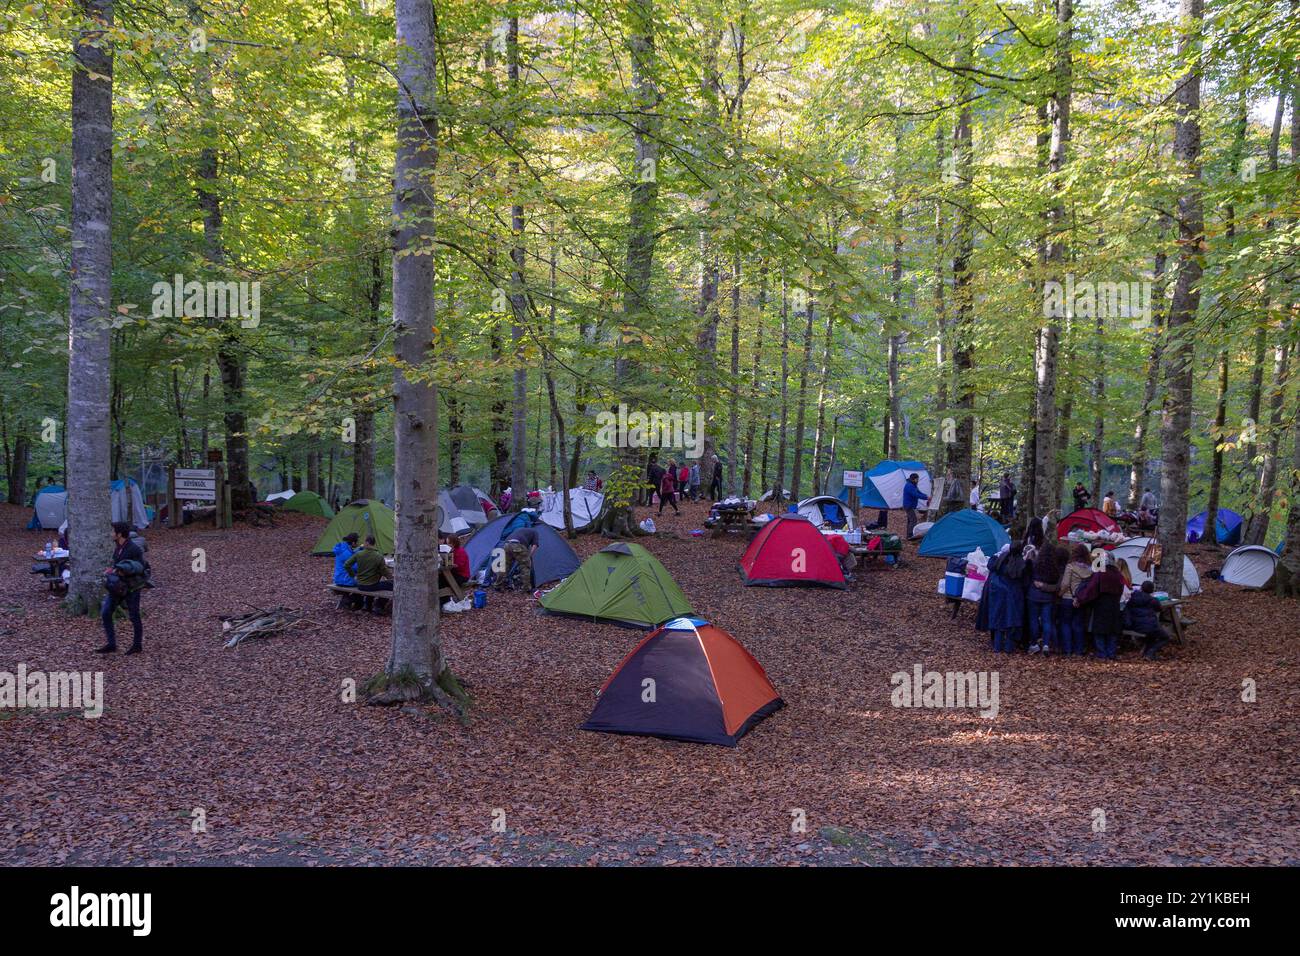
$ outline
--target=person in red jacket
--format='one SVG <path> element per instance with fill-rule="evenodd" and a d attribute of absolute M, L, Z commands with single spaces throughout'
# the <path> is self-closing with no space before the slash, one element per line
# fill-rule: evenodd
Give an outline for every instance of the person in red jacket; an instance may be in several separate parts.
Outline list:
<path fill-rule="evenodd" d="M 661 480 L 659 490 L 660 495 L 659 514 L 663 514 L 663 508 L 666 503 L 671 505 L 675 513 L 680 514 L 676 498 L 676 490 L 677 484 L 676 479 L 677 469 L 674 461 L 670 460 Z"/>
<path fill-rule="evenodd" d="M 469 556 L 459 536 L 454 534 L 448 537 L 448 543 L 451 548 L 450 564 L 453 577 L 462 585 L 468 584 L 470 577 L 470 565 Z"/>

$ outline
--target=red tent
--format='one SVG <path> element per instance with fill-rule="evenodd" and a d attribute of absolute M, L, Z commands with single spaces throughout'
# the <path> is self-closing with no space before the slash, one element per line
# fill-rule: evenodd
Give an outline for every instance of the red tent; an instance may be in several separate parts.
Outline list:
<path fill-rule="evenodd" d="M 761 529 L 750 544 L 740 562 L 741 577 L 746 585 L 778 586 L 819 585 L 840 588 L 847 587 L 842 569 L 828 541 L 807 518 L 799 515 L 788 514 L 775 517 Z"/>
<path fill-rule="evenodd" d="M 1099 531 L 1116 532 L 1120 530 L 1119 526 L 1114 519 L 1097 509 L 1086 508 L 1076 510 L 1060 520 L 1057 526 L 1058 539 L 1065 539 L 1071 530 L 1081 530 L 1093 532 Z"/>

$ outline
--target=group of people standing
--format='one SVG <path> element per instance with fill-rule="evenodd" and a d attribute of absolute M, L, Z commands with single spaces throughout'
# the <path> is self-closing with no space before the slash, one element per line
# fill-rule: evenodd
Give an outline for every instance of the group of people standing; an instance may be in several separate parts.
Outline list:
<path fill-rule="evenodd" d="M 1126 607 L 1121 605 L 1127 582 L 1114 557 L 1101 551 L 1095 558 L 1086 545 L 1078 542 L 1069 548 L 1062 544 L 1046 541 L 1041 519 L 1031 519 L 1025 537 L 1004 546 L 990 562 L 977 617 L 977 628 L 991 632 L 993 651 L 1003 653 L 1026 652 L 1086 656 L 1089 637 L 1096 657 L 1114 660 L 1122 632 L 1127 629 L 1143 635 L 1145 657 L 1154 660 L 1159 650 L 1170 642 L 1170 634 L 1159 624 L 1159 603 L 1150 580 L 1131 593 Z"/>
<path fill-rule="evenodd" d="M 678 500 L 698 500 L 701 496 L 701 469 L 698 461 L 690 465 L 670 459 L 662 466 L 656 456 L 652 456 L 648 462 L 646 474 L 651 503 L 657 493 L 659 500 L 658 514 L 662 514 L 665 505 L 670 505 L 679 515 Z M 708 494 L 715 500 L 721 495 L 721 472 L 716 454 L 712 460 L 712 478 Z"/>

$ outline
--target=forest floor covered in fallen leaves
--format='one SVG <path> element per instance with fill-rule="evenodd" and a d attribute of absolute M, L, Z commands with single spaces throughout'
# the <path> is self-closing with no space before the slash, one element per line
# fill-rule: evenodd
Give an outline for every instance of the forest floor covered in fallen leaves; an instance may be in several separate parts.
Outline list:
<path fill-rule="evenodd" d="M 475 697 L 468 727 L 432 711 L 412 714 L 342 702 L 345 679 L 363 684 L 387 659 L 390 619 L 336 610 L 324 588 L 333 560 L 308 555 L 324 520 L 287 514 L 273 527 L 147 531 L 156 588 L 145 595 L 146 652 L 135 657 L 91 653 L 104 640 L 98 619 L 71 619 L 27 570 L 48 533 L 24 530 L 31 510 L 0 506 L 6 549 L 0 556 L 0 670 L 104 671 L 106 710 L 98 720 L 52 711 L 0 711 L 0 864 L 800 864 L 1300 864 L 1297 752 L 1300 741 L 1300 604 L 1210 581 L 1222 553 L 1193 548 L 1206 593 L 1188 601 L 1189 642 L 1151 663 L 1130 652 L 1117 661 L 995 656 L 973 626 L 973 605 L 954 622 L 936 588 L 944 562 L 918 558 L 908 542 L 904 567 L 859 570 L 849 591 L 741 587 L 736 568 L 745 540 L 688 537 L 706 515 L 704 504 L 688 504 L 643 542 L 665 563 L 701 615 L 732 633 L 761 661 L 788 706 L 759 724 L 735 749 L 579 731 L 603 680 L 640 638 L 636 630 L 542 615 L 530 595 L 491 595 L 487 609 L 443 617 L 443 637 L 452 665 Z M 895 709 L 889 675 L 920 663 L 926 670 L 999 672 L 1000 714 L 992 721 L 971 710 Z M 218 615 L 245 613 L 250 605 L 306 608 L 311 626 L 224 649 Z M 584 557 L 607 542 L 585 534 L 575 544 Z M 1241 701 L 1245 678 L 1257 682 L 1257 703 Z M 193 548 L 206 551 L 207 571 L 192 571 Z M 206 832 L 191 832 L 196 807 L 206 816 Z"/>

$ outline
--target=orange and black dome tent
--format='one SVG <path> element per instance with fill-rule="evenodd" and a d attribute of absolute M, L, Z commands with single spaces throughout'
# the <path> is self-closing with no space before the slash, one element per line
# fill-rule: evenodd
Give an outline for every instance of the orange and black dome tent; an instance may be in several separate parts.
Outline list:
<path fill-rule="evenodd" d="M 818 529 L 806 518 L 800 515 L 788 514 L 775 517 L 758 532 L 740 561 L 740 572 L 745 585 L 775 586 L 819 585 L 843 589 L 847 587 L 843 571 L 830 545 Z"/>
<path fill-rule="evenodd" d="M 596 706 L 581 729 L 600 732 L 649 736 L 734 747 L 755 724 L 785 705 L 759 663 L 727 632 L 698 618 L 675 618 L 650 634 L 633 649 L 602 686 Z"/>

